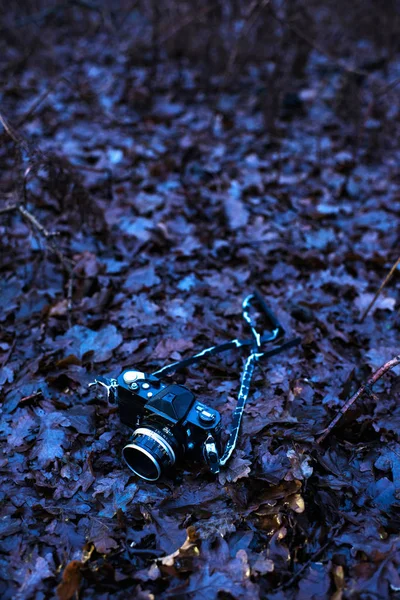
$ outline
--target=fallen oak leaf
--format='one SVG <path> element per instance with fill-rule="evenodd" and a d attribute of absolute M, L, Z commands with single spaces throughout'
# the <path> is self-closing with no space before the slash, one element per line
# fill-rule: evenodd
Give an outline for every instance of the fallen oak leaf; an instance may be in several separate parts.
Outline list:
<path fill-rule="evenodd" d="M 175 358 L 179 358 L 179 353 L 189 349 L 193 349 L 193 343 L 190 341 L 182 338 L 180 339 L 165 338 L 160 341 L 157 345 L 153 353 L 153 358 L 158 359 L 165 359 L 170 357 Z"/>
<path fill-rule="evenodd" d="M 295 480 L 303 480 L 308 479 L 312 475 L 313 471 L 313 467 L 309 464 L 310 460 L 310 457 L 306 455 L 301 451 L 297 451 L 293 449 L 289 449 L 286 454 L 289 459 L 291 463 L 291 467 L 290 471 L 286 474 L 285 479 L 286 481 Z"/>
<path fill-rule="evenodd" d="M 387 310 L 394 311 L 396 302 L 396 299 L 392 297 L 388 297 L 380 296 L 375 302 L 369 311 L 372 315 L 377 309 L 383 310 Z M 366 310 L 371 304 L 372 299 L 374 298 L 374 294 L 370 293 L 362 293 L 356 298 L 355 302 L 355 306 L 359 309 L 360 313 L 360 317 L 364 314 Z"/>
<path fill-rule="evenodd" d="M 224 537 L 228 534 L 236 531 L 235 522 L 239 519 L 236 511 L 224 510 L 226 511 L 218 511 L 217 514 L 211 516 L 206 519 L 196 521 L 196 530 L 202 540 L 210 539 L 214 539 L 217 537 Z"/>
<path fill-rule="evenodd" d="M 235 454 L 233 459 L 229 462 L 227 468 L 219 472 L 219 481 L 222 486 L 227 482 L 235 483 L 238 479 L 243 478 L 248 476 L 251 470 L 251 461 L 247 459 L 242 458 L 244 455 L 244 451 L 238 449 Z"/>
<path fill-rule="evenodd" d="M 158 560 L 157 563 L 161 572 L 170 575 L 176 575 L 183 572 L 192 571 L 193 567 L 192 563 L 194 558 L 199 555 L 199 537 L 194 527 L 191 526 L 187 528 L 187 536 L 182 546 L 172 553 Z"/>
<path fill-rule="evenodd" d="M 394 356 L 398 351 L 398 347 L 392 346 L 378 346 L 376 347 L 372 346 L 366 353 L 367 360 L 367 364 L 374 370 L 378 369 L 387 359 L 388 356 Z M 395 366 L 392 370 L 397 376 L 400 372 L 400 366 Z"/>
<path fill-rule="evenodd" d="M 262 554 L 256 559 L 256 560 L 252 567 L 252 572 L 254 572 L 260 575 L 264 575 L 268 573 L 270 573 L 274 571 L 274 563 L 273 561 Z"/>
<path fill-rule="evenodd" d="M 80 361 L 84 361 L 90 355 L 92 360 L 96 363 L 104 362 L 111 358 L 113 351 L 122 343 L 123 338 L 114 325 L 110 324 L 97 332 L 81 325 L 75 325 L 71 328 L 62 336 L 58 336 L 57 340 L 63 347 L 67 346 L 68 350 L 65 350 L 70 354 L 75 355 Z"/>
<path fill-rule="evenodd" d="M 95 547 L 97 552 L 101 554 L 108 554 L 112 550 L 118 548 L 118 544 L 110 535 L 110 528 L 104 523 L 97 519 L 92 519 L 90 530 L 88 534 L 88 539 L 93 543 Z"/>
<path fill-rule="evenodd" d="M 235 230 L 244 226 L 248 223 L 249 218 L 249 214 L 244 202 L 242 199 L 242 191 L 240 185 L 236 180 L 232 180 L 228 193 L 223 204 L 228 225 L 231 230 Z"/>
<path fill-rule="evenodd" d="M 53 412 L 47 413 L 42 409 L 37 409 L 36 414 L 41 418 L 40 429 L 36 439 L 36 443 L 31 454 L 31 458 L 37 458 L 39 467 L 43 468 L 48 466 L 56 458 L 63 458 L 65 451 L 69 444 L 65 427 L 70 426 L 70 421 L 60 412 Z"/>
<path fill-rule="evenodd" d="M 201 600 L 216 600 L 224 593 L 236 599 L 246 598 L 246 600 L 259 600 L 260 596 L 258 588 L 251 580 L 251 571 L 247 554 L 244 549 L 239 549 L 234 557 L 230 556 L 228 543 L 221 537 L 217 543 L 211 545 L 203 551 L 196 561 L 196 569 L 188 580 L 170 591 L 172 597 L 184 596 Z"/>
<path fill-rule="evenodd" d="M 189 580 L 177 587 L 171 590 L 172 597 L 185 597 L 196 598 L 196 600 L 217 600 L 220 593 L 225 592 L 235 599 L 243 598 L 243 587 L 231 578 L 230 575 L 213 568 L 207 563 L 202 570 L 193 574 Z M 249 599 L 260 599 L 256 592 L 253 596 L 248 595 L 244 596 Z M 237 552 L 245 552 L 240 550 Z"/>
<path fill-rule="evenodd" d="M 102 495 L 107 501 L 103 500 L 104 508 L 97 514 L 101 517 L 107 517 L 112 518 L 120 508 L 124 513 L 126 510 L 128 505 L 136 494 L 138 490 L 138 486 L 134 483 L 126 484 L 130 477 L 129 473 L 121 472 L 117 471 L 97 480 L 94 489 L 93 496 Z M 108 502 L 108 498 L 112 495 L 112 497 Z"/>
<path fill-rule="evenodd" d="M 303 497 L 299 494 L 293 494 L 295 495 L 288 497 L 287 502 L 289 506 L 294 512 L 299 513 L 303 513 L 305 509 L 305 503 Z"/>
<path fill-rule="evenodd" d="M 24 444 L 24 438 L 29 437 L 32 429 L 34 429 L 37 425 L 37 424 L 31 413 L 27 411 L 19 414 L 18 420 L 14 419 L 12 423 L 13 427 L 10 429 L 10 433 L 7 438 L 7 444 L 12 448 L 17 448 Z"/>
<path fill-rule="evenodd" d="M 291 464 L 288 456 L 278 452 L 272 454 L 269 449 L 271 443 L 269 439 L 261 443 L 257 451 L 259 459 L 261 470 L 260 474 L 264 480 L 273 485 L 276 485 L 285 478 L 290 468 Z"/>
<path fill-rule="evenodd" d="M 151 518 L 151 524 L 149 524 L 149 530 L 154 529 L 156 533 L 159 547 L 161 552 L 161 556 L 170 554 L 174 552 L 176 548 L 181 547 L 187 536 L 186 530 L 182 529 L 181 522 L 176 520 L 173 516 L 167 514 L 163 511 L 161 512 L 157 509 L 152 509 L 148 511 Z M 140 501 L 140 499 L 136 497 L 136 501 Z"/>
<path fill-rule="evenodd" d="M 53 560 L 51 553 L 47 553 L 45 557 L 37 556 L 33 563 L 24 564 L 18 572 L 18 580 L 22 583 L 15 597 L 15 600 L 24 600 L 30 597 L 43 586 L 43 580 L 53 576 L 54 567 Z"/>
<path fill-rule="evenodd" d="M 82 576 L 82 569 L 89 560 L 93 552 L 94 548 L 94 544 L 85 544 L 82 553 L 82 560 L 73 560 L 68 563 L 65 568 L 62 575 L 62 579 L 56 590 L 59 600 L 69 600 L 76 594 L 78 597 L 79 588 Z"/>
<path fill-rule="evenodd" d="M 324 564 L 321 562 L 311 562 L 307 570 L 306 570 L 299 583 L 298 600 L 318 600 L 321 598 L 325 598 L 331 585 L 329 576 L 330 562 L 328 564 Z"/>
<path fill-rule="evenodd" d="M 62 576 L 62 580 L 56 589 L 59 600 L 70 600 L 79 590 L 82 575 L 81 574 L 81 570 L 84 563 L 78 560 L 73 560 L 67 564 L 63 572 Z"/>

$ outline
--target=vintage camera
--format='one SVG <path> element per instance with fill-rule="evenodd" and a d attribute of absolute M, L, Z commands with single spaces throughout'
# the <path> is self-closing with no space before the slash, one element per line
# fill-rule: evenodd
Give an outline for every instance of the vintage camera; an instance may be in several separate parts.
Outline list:
<path fill-rule="evenodd" d="M 136 474 L 147 481 L 156 481 L 160 476 L 185 458 L 191 461 L 205 461 L 214 473 L 219 471 L 221 420 L 220 413 L 196 400 L 194 394 L 184 386 L 175 384 L 169 385 L 162 382 L 155 376 L 132 370 L 127 370 L 122 372 L 114 382 L 113 391 L 118 402 L 121 421 L 134 430 L 130 441 L 123 449 L 123 457 L 127 465 Z"/>
<path fill-rule="evenodd" d="M 261 348 L 264 344 L 275 343 L 284 337 L 285 331 L 265 302 L 259 291 L 255 291 L 244 298 L 242 305 L 242 316 L 252 332 L 252 339 L 234 339 L 206 348 L 191 356 L 164 366 L 151 374 L 131 369 L 123 371 L 116 380 L 98 375 L 90 385 L 100 384 L 107 389 L 107 397 L 112 397 L 118 402 L 121 422 L 134 430 L 130 443 L 123 448 L 123 458 L 130 469 L 141 478 L 150 481 L 157 481 L 162 473 L 171 469 L 184 458 L 190 461 L 206 461 L 212 473 L 216 473 L 227 464 L 235 450 L 245 407 L 255 366 L 260 358 L 271 357 L 299 344 L 301 338 L 294 338 L 269 350 Z M 194 394 L 184 386 L 162 383 L 161 378 L 178 370 L 197 363 L 202 360 L 229 350 L 234 350 L 248 346 L 250 351 L 244 363 L 236 407 L 233 413 L 229 436 L 223 453 L 221 453 L 221 417 L 217 411 L 196 400 Z M 267 333 L 261 334 L 250 312 L 253 306 L 257 311 L 256 316 L 263 315 L 268 326 Z"/>

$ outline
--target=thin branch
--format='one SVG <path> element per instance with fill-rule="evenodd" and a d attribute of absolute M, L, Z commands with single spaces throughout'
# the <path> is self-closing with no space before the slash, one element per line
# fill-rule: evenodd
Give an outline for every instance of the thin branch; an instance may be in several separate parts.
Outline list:
<path fill-rule="evenodd" d="M 360 320 L 360 323 L 362 323 L 372 307 L 375 303 L 384 288 L 390 280 L 392 277 L 397 267 L 400 263 L 400 257 L 399 257 L 391 268 L 389 272 L 386 276 L 374 297 L 363 314 Z"/>
<path fill-rule="evenodd" d="M 72 299 L 73 291 L 74 271 L 71 269 L 69 276 L 68 284 L 67 289 L 67 307 L 68 325 L 70 329 L 72 325 L 72 319 L 71 315 L 72 315 L 73 304 Z"/>
<path fill-rule="evenodd" d="M 341 69 L 350 74 L 359 76 L 368 77 L 369 73 L 363 70 L 351 67 L 342 60 L 335 57 L 326 49 L 322 47 L 319 43 L 309 37 L 289 21 L 281 18 L 273 11 L 271 11 L 271 16 L 283 26 L 287 26 L 294 34 L 305 42 L 313 49 L 330 60 L 336 66 Z"/>
<path fill-rule="evenodd" d="M 276 588 L 277 590 L 284 589 L 292 586 L 301 576 L 304 572 L 326 549 L 329 545 L 333 542 L 336 535 L 344 523 L 341 522 L 332 529 L 330 539 L 318 549 L 313 554 L 307 562 L 300 568 L 298 572 L 293 575 L 287 582 L 282 584 Z"/>
<path fill-rule="evenodd" d="M 36 99 L 28 110 L 18 119 L 17 123 L 17 127 L 22 126 L 35 112 L 38 107 L 49 95 L 49 94 L 53 92 L 58 83 L 64 79 L 64 77 L 60 76 L 53 82 L 51 86 Z"/>
<path fill-rule="evenodd" d="M 323 441 L 332 430 L 344 414 L 357 400 L 366 391 L 370 397 L 372 392 L 371 387 L 388 371 L 400 364 L 400 354 L 388 361 L 377 370 L 373 374 L 366 383 L 361 385 L 357 392 L 347 400 L 343 406 L 329 425 L 318 438 L 316 441 L 319 445 Z"/>
<path fill-rule="evenodd" d="M 210 12 L 215 9 L 215 5 L 213 2 L 211 5 L 204 8 L 198 11 L 193 15 L 192 14 L 178 23 L 179 24 L 168 31 L 162 32 L 161 33 L 159 40 L 160 45 L 166 42 L 173 37 L 180 31 L 192 23 L 200 19 Z"/>
<path fill-rule="evenodd" d="M 42 391 L 40 390 L 37 391 L 20 399 L 18 403 L 19 404 L 26 402 L 27 402 L 38 397 L 42 395 Z"/>
<path fill-rule="evenodd" d="M 69 326 L 71 326 L 71 315 L 73 306 L 72 299 L 73 290 L 74 272 L 75 264 L 64 256 L 57 246 L 54 243 L 51 238 L 58 234 L 55 232 L 51 232 L 21 203 L 16 203 L 0 209 L 0 215 L 13 212 L 18 212 L 29 225 L 33 232 L 39 233 L 46 241 L 46 243 L 56 255 L 69 276 L 67 288 L 67 300 L 68 322 Z"/>
<path fill-rule="evenodd" d="M 256 23 L 263 10 L 270 2 L 270 0 L 261 0 L 261 2 L 259 1 L 254 2 L 250 9 L 249 13 L 244 25 L 237 38 L 234 46 L 230 54 L 228 62 L 226 69 L 226 78 L 232 75 L 234 65 L 235 65 L 242 41 L 248 36 L 251 30 Z"/>
<path fill-rule="evenodd" d="M 54 232 L 49 232 L 37 219 L 37 218 L 22 205 L 18 205 L 17 208 L 20 213 L 27 222 L 34 228 L 45 238 L 48 245 L 54 253 L 55 253 L 67 272 L 71 274 L 72 269 L 67 260 L 57 246 L 52 242 L 51 238 L 58 234 Z"/>
<path fill-rule="evenodd" d="M 0 215 L 3 214 L 16 211 L 18 209 L 18 205 L 17 204 L 13 204 L 2 208 L 0 208 Z"/>
<path fill-rule="evenodd" d="M 368 385 L 366 385 L 365 390 L 366 395 L 371 399 L 377 404 L 379 403 L 379 400 L 377 396 Z"/>
<path fill-rule="evenodd" d="M 25 150 L 29 150 L 28 146 L 26 142 L 14 129 L 8 122 L 2 114 L 0 112 L 0 122 L 3 126 L 6 132 L 12 139 L 17 145 L 21 145 L 24 149 Z"/>
<path fill-rule="evenodd" d="M 15 348 L 16 344 L 16 339 L 15 337 L 5 357 L 4 358 L 2 365 L 1 363 L 1 368 L 4 368 L 8 362 Z"/>
<path fill-rule="evenodd" d="M 357 75 L 366 79 L 373 80 L 380 86 L 382 85 L 366 70 L 349 66 L 343 59 L 337 58 L 315 40 L 310 38 L 301 30 L 288 20 L 283 19 L 272 10 L 271 11 L 271 16 L 283 26 L 287 26 L 294 34 L 305 42 L 314 50 L 323 56 L 324 56 L 337 67 L 346 72 L 352 75 Z M 380 97 L 395 87 L 400 83 L 400 78 L 397 78 L 385 85 L 376 93 L 376 97 Z"/>

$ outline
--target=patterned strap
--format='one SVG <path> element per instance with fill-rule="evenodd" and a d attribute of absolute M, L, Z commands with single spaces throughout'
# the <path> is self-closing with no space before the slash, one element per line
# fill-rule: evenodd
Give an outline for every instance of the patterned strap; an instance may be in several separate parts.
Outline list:
<path fill-rule="evenodd" d="M 251 382 L 256 363 L 262 356 L 263 358 L 273 356 L 299 344 L 302 338 L 294 338 L 284 344 L 269 351 L 250 354 L 246 360 L 242 373 L 241 384 L 238 396 L 237 404 L 232 416 L 232 420 L 229 437 L 223 455 L 219 461 L 220 466 L 224 466 L 230 458 L 236 446 L 243 414 L 244 410 L 249 394 Z"/>
<path fill-rule="evenodd" d="M 218 472 L 220 466 L 224 466 L 230 458 L 236 446 L 245 405 L 249 395 L 251 382 L 256 362 L 262 357 L 270 357 L 299 344 L 301 338 L 295 338 L 279 346 L 267 351 L 261 351 L 261 346 L 267 343 L 275 342 L 284 335 L 285 331 L 267 305 L 259 292 L 255 291 L 244 299 L 242 305 L 242 314 L 244 319 L 249 326 L 253 335 L 253 339 L 247 340 L 236 339 L 214 346 L 205 349 L 191 357 L 169 364 L 151 374 L 156 377 L 162 376 L 191 365 L 205 358 L 236 348 L 251 346 L 251 353 L 247 358 L 243 369 L 240 388 L 236 407 L 233 413 L 230 435 L 223 456 L 216 461 L 215 454 L 215 444 L 213 439 L 207 439 L 205 446 L 206 454 L 213 458 L 209 461 L 211 469 L 214 473 Z M 269 334 L 262 336 L 258 333 L 256 326 L 250 314 L 250 308 L 255 304 L 260 308 L 272 328 Z M 211 450 L 207 453 L 208 445 Z"/>
<path fill-rule="evenodd" d="M 214 346 L 209 347 L 194 355 L 185 359 L 171 363 L 152 373 L 152 375 L 158 377 L 166 375 L 178 370 L 196 363 L 203 359 L 235 348 L 239 348 L 247 346 L 251 346 L 255 343 L 253 339 L 249 339 L 243 340 L 236 339 Z M 271 334 L 261 337 L 261 343 L 267 343 L 274 340 L 271 338 Z"/>

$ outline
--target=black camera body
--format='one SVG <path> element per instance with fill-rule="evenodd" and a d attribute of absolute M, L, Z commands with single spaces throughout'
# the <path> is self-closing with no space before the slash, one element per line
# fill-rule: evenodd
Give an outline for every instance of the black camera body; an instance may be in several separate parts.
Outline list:
<path fill-rule="evenodd" d="M 156 481 L 165 470 L 170 470 L 185 457 L 190 462 L 205 461 L 213 474 L 218 473 L 229 461 L 236 447 L 245 405 L 248 398 L 252 377 L 256 364 L 261 357 L 271 357 L 300 343 L 300 338 L 294 338 L 268 351 L 261 346 L 277 342 L 285 336 L 285 331 L 265 302 L 259 291 L 255 291 L 244 298 L 242 305 L 242 316 L 252 333 L 252 339 L 232 339 L 204 349 L 191 356 L 161 367 L 150 375 L 132 369 L 124 370 L 117 379 L 98 376 L 91 385 L 99 384 L 107 389 L 107 396 L 113 398 L 118 402 L 121 422 L 134 430 L 130 442 L 123 449 L 123 457 L 127 465 L 135 474 L 148 481 Z M 161 378 L 178 370 L 197 363 L 204 359 L 226 351 L 239 349 L 247 346 L 250 350 L 243 367 L 236 407 L 233 412 L 230 433 L 223 452 L 221 454 L 221 416 L 217 411 L 198 401 L 190 390 L 181 385 L 163 383 Z M 268 325 L 267 333 L 262 334 L 257 327 L 257 320 L 261 314 Z M 256 312 L 256 321 L 250 312 L 253 308 Z"/>
<path fill-rule="evenodd" d="M 155 376 L 132 370 L 125 370 L 114 381 L 113 390 L 118 402 L 121 422 L 134 429 L 131 441 L 123 449 L 124 460 L 133 472 L 148 481 L 156 481 L 162 472 L 170 469 L 184 457 L 190 461 L 205 461 L 213 472 L 217 472 L 221 441 L 221 417 L 217 411 L 196 400 L 194 394 L 187 388 L 181 385 L 164 383 Z"/>

